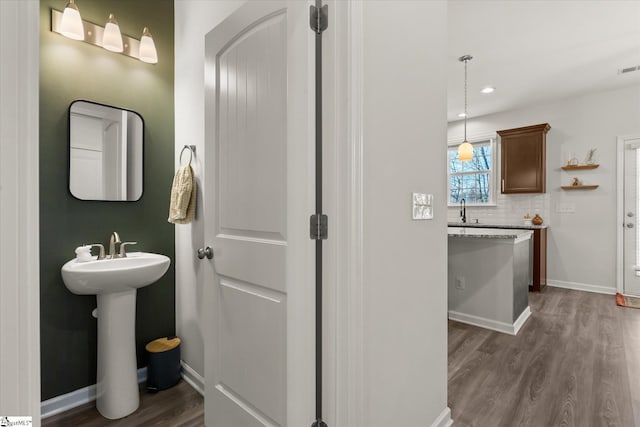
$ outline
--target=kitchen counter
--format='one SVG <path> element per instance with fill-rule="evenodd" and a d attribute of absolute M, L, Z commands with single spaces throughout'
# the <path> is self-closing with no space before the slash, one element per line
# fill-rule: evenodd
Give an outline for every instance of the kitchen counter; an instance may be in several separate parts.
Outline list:
<path fill-rule="evenodd" d="M 528 292 L 531 281 L 530 244 L 534 230 L 462 227 L 448 227 L 448 315 L 449 319 L 513 335 L 517 334 L 531 313 L 528 302 Z"/>
<path fill-rule="evenodd" d="M 503 224 L 474 223 L 466 222 L 468 223 L 458 222 L 449 222 L 448 225 L 450 227 L 458 227 L 481 228 L 487 228 L 510 229 L 524 229 L 528 230 L 545 229 L 549 226 L 545 224 L 539 225 L 510 224 Z"/>
<path fill-rule="evenodd" d="M 533 264 L 533 280 L 529 288 L 530 291 L 538 292 L 542 291 L 546 287 L 547 277 L 546 269 L 547 235 L 548 225 L 525 225 L 521 223 L 517 224 L 513 223 L 504 224 L 477 223 L 473 222 L 461 223 L 463 222 L 448 222 L 449 228 L 454 227 L 463 227 L 468 230 L 479 229 L 502 229 L 511 230 L 516 229 L 533 231 L 533 247 L 532 252 Z"/>
<path fill-rule="evenodd" d="M 496 228 L 480 228 L 456 226 L 448 226 L 448 237 L 473 238 L 509 239 L 513 239 L 518 242 L 522 240 L 526 240 L 530 239 L 533 231 L 512 228 L 508 229 Z"/>

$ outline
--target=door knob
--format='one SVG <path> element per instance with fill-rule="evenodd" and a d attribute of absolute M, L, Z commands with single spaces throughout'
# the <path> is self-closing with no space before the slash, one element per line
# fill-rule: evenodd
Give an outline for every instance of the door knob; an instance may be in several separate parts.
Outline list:
<path fill-rule="evenodd" d="M 204 247 L 206 248 L 201 248 L 197 250 L 197 255 L 199 259 L 204 259 L 205 257 L 208 259 L 212 259 L 213 257 L 213 251 L 211 247 L 209 246 Z"/>
<path fill-rule="evenodd" d="M 629 217 L 634 217 L 634 213 L 632 212 L 628 212 L 627 215 Z"/>
<path fill-rule="evenodd" d="M 634 226 L 634 224 L 632 223 L 627 223 L 626 226 L 628 228 L 633 228 Z"/>

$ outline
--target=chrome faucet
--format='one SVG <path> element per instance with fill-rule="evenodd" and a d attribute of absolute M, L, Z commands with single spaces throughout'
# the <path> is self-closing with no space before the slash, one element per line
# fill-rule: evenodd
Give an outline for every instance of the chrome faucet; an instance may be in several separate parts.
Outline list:
<path fill-rule="evenodd" d="M 111 258 L 117 258 L 120 256 L 116 253 L 115 246 L 116 243 L 121 243 L 120 237 L 119 236 L 117 232 L 113 232 L 110 238 L 109 248 L 109 252 L 108 257 Z"/>
<path fill-rule="evenodd" d="M 461 204 L 460 214 L 461 220 L 462 223 L 466 223 L 466 201 L 463 197 L 460 202 Z"/>

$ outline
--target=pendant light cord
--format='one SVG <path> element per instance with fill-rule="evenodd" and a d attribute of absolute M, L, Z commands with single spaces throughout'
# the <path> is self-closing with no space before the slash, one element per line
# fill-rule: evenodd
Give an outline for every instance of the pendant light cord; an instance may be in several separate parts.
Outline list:
<path fill-rule="evenodd" d="M 464 96 L 465 94 L 464 101 L 464 141 L 462 142 L 467 142 L 467 64 L 469 59 L 465 58 L 464 60 L 465 68 L 464 66 L 465 73 L 464 82 L 465 80 L 464 91 Z"/>

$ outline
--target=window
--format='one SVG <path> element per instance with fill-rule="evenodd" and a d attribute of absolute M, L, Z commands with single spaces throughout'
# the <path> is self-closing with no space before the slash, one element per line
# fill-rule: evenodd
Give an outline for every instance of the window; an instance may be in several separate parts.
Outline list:
<path fill-rule="evenodd" d="M 472 159 L 466 162 L 461 162 L 458 157 L 458 145 L 449 146 L 448 153 L 448 175 L 449 197 L 449 205 L 457 205 L 464 197 L 466 204 L 485 205 L 490 205 L 495 204 L 495 187 L 494 170 L 495 154 L 494 145 L 495 138 L 472 142 L 474 149 L 474 153 Z"/>

